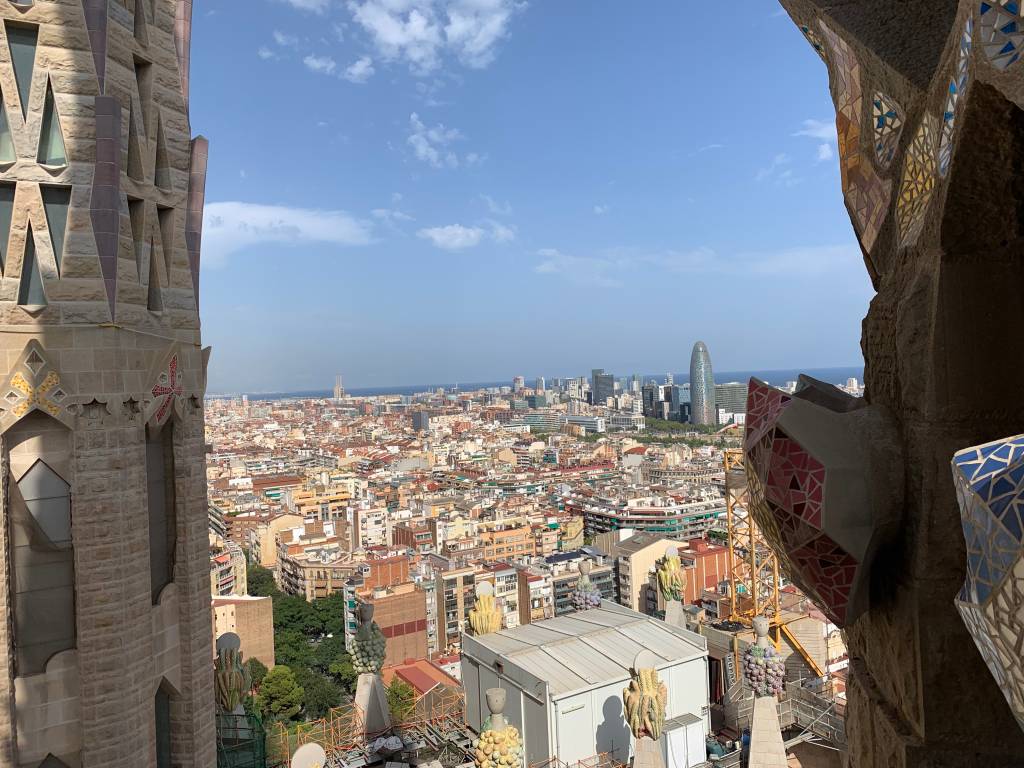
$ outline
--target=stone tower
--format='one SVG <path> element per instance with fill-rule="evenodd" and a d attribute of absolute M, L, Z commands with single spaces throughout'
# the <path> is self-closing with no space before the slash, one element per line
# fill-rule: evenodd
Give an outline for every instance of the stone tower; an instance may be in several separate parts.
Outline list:
<path fill-rule="evenodd" d="M 191 0 L 22 0 L 0 3 L 0 472 L 3 514 L 0 641 L 7 650 L 7 663 L 0 672 L 0 767 L 213 766 L 215 761 L 202 401 L 205 375 L 198 311 L 199 253 L 207 142 L 191 138 L 188 105 Z"/>
<path fill-rule="evenodd" d="M 875 293 L 862 328 L 867 403 L 892 413 L 903 457 L 894 468 L 903 481 L 872 477 L 890 492 L 871 511 L 896 503 L 900 521 L 890 541 L 871 559 L 866 609 L 845 626 L 850 660 L 847 719 L 851 767 L 922 768 L 1024 765 L 1024 737 L 954 606 L 965 577 L 965 541 L 949 464 L 957 450 L 1024 432 L 1024 305 L 1020 289 L 1024 281 L 1024 68 L 1021 55 L 1024 10 L 1017 0 L 781 0 L 803 36 L 827 68 L 836 115 L 842 191 Z M 809 565 L 820 573 L 832 567 L 818 552 Z M 872 455 L 881 461 L 891 441 L 884 437 Z M 827 406 L 834 397 L 818 395 L 817 402 Z M 803 567 L 791 559 L 789 571 Z"/>

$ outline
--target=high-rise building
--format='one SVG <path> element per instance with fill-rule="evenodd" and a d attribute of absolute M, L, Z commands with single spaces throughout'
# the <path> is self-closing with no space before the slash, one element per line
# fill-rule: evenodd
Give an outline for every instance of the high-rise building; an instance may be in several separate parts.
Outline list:
<path fill-rule="evenodd" d="M 641 378 L 639 374 L 633 374 L 631 378 L 630 385 L 630 390 L 634 395 L 639 395 L 641 391 Z"/>
<path fill-rule="evenodd" d="M 591 381 L 592 404 L 601 406 L 606 405 L 608 398 L 614 397 L 615 389 L 615 380 L 613 375 L 605 373 L 603 369 L 593 369 Z"/>
<path fill-rule="evenodd" d="M 522 376 L 515 376 L 513 380 L 513 392 L 518 393 L 522 391 L 525 387 L 525 378 Z"/>
<path fill-rule="evenodd" d="M 343 379 L 342 375 L 337 375 L 335 379 L 334 390 L 334 400 L 340 400 L 345 397 L 345 391 L 343 385 Z"/>
<path fill-rule="evenodd" d="M 670 372 L 666 374 L 666 385 L 670 387 L 674 385 L 674 374 Z"/>
<path fill-rule="evenodd" d="M 3 326 L 1 368 L 0 425 L 5 512 L 0 559 L 0 643 L 7 653 L 0 674 L 0 766 L 164 767 L 198 768 L 216 765 L 203 402 L 208 351 L 201 348 L 198 296 L 207 141 L 189 135 L 189 50 L 192 3 L 171 0 L 38 2 L 0 5 L 5 41 L 0 70 L 0 241 L 3 245 Z"/>
<path fill-rule="evenodd" d="M 707 347 L 703 341 L 698 341 L 693 347 L 690 365 L 690 399 L 691 403 L 690 422 L 696 425 L 714 425 L 717 421 L 717 414 L 715 396 L 715 388 L 710 355 Z"/>
<path fill-rule="evenodd" d="M 535 389 L 537 393 L 541 393 L 545 392 L 545 377 L 541 376 L 537 378 L 535 384 Z"/>
<path fill-rule="evenodd" d="M 745 414 L 748 390 L 748 383 L 731 382 L 723 384 L 715 384 L 715 390 L 716 408 L 732 414 Z"/>

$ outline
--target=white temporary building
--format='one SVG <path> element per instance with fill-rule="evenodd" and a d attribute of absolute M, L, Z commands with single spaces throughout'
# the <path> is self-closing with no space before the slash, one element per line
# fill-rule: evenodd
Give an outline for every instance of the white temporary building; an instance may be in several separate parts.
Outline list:
<path fill-rule="evenodd" d="M 632 737 L 625 720 L 622 698 L 635 657 L 644 649 L 651 652 L 656 660 L 655 666 L 668 689 L 667 723 L 665 743 L 667 768 L 686 768 L 705 762 L 705 738 L 710 727 L 707 647 L 704 637 L 607 601 L 600 607 L 478 637 L 464 636 L 462 644 L 462 671 L 468 724 L 477 732 L 488 715 L 484 694 L 488 688 L 500 687 L 507 691 L 506 718 L 523 733 L 527 765 L 556 757 L 568 766 L 605 752 L 626 764 L 633 753 Z"/>

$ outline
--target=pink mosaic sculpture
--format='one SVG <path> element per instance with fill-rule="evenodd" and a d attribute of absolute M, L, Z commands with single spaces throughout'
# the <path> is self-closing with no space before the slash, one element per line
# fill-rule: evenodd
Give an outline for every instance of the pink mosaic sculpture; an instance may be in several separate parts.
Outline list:
<path fill-rule="evenodd" d="M 875 551 L 895 532 L 902 503 L 903 466 L 900 443 L 890 415 L 885 410 L 810 377 L 801 377 L 797 392 L 792 395 L 773 388 L 758 379 L 750 379 L 744 449 L 752 515 L 780 557 L 790 578 L 839 627 L 847 626 L 867 608 L 869 571 Z"/>

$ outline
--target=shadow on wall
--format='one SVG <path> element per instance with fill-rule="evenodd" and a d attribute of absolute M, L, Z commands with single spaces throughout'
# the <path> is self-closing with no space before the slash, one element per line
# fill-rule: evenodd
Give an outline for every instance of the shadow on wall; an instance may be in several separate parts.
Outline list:
<path fill-rule="evenodd" d="M 603 719 L 596 731 L 596 747 L 598 753 L 609 753 L 614 755 L 617 760 L 624 763 L 628 762 L 631 733 L 626 721 L 621 696 L 609 696 L 604 702 L 602 710 Z"/>

